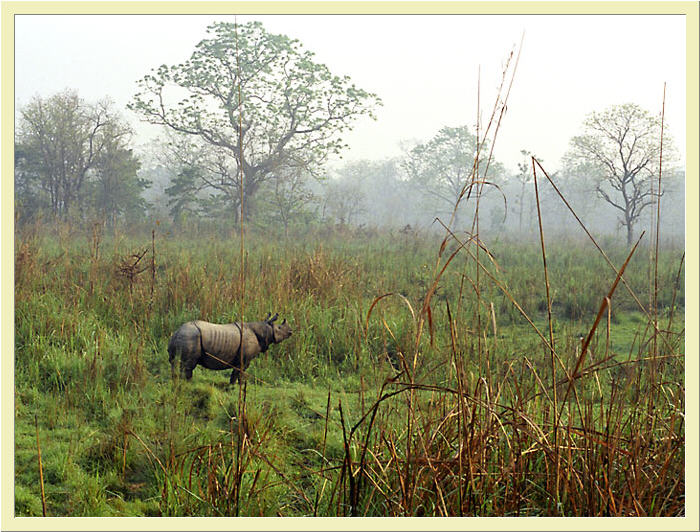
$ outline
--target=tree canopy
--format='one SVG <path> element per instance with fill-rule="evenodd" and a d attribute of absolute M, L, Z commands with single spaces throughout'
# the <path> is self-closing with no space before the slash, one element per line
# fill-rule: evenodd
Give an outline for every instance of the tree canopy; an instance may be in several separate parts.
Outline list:
<path fill-rule="evenodd" d="M 194 138 L 202 144 L 215 148 L 232 179 L 226 184 L 239 196 L 242 176 L 244 198 L 253 196 L 264 183 L 280 172 L 292 175 L 291 169 L 297 167 L 312 173 L 318 170 L 329 154 L 338 153 L 343 148 L 342 135 L 359 116 L 372 114 L 373 108 L 381 103 L 377 96 L 355 86 L 349 78 L 333 75 L 325 65 L 315 62 L 313 53 L 304 49 L 298 40 L 268 33 L 258 21 L 240 25 L 220 22 L 208 27 L 208 37 L 199 43 L 188 60 L 173 66 L 162 65 L 139 81 L 139 90 L 128 107 L 144 116 L 146 121 Z M 209 186 L 200 182 L 197 186 Z"/>
<path fill-rule="evenodd" d="M 136 176 L 140 165 L 128 146 L 132 133 L 130 128 L 120 117 L 109 100 L 93 103 L 86 102 L 73 90 L 66 90 L 46 98 L 37 96 L 20 110 L 15 145 L 15 188 L 18 207 L 22 216 L 30 216 L 44 211 L 66 219 L 74 210 L 77 217 L 85 217 L 88 210 L 95 209 L 97 217 L 114 222 L 127 206 L 142 207 L 139 194 L 147 184 Z"/>
<path fill-rule="evenodd" d="M 495 178 L 503 173 L 503 165 L 489 159 L 488 147 L 484 141 L 479 145 L 477 138 L 469 130 L 467 126 L 453 127 L 444 126 L 431 140 L 416 146 L 410 150 L 404 162 L 404 168 L 412 182 L 426 194 L 437 199 L 442 208 L 449 212 L 453 210 L 472 182 L 483 179 L 486 175 Z M 457 226 L 459 211 L 455 211 L 455 224 Z"/>

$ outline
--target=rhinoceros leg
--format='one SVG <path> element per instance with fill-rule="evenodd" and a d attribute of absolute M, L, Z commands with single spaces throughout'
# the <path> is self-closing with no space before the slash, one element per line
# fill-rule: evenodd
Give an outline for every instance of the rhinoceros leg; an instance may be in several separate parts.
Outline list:
<path fill-rule="evenodd" d="M 182 357 L 180 363 L 180 374 L 181 378 L 185 378 L 187 380 L 191 380 L 192 376 L 193 369 L 197 366 L 199 357 L 197 353 L 196 357 L 191 355 Z"/>
<path fill-rule="evenodd" d="M 181 367 L 181 362 L 179 354 L 176 350 L 172 345 L 168 345 L 169 356 L 169 360 L 171 367 L 171 377 L 174 381 L 179 373 L 183 373 L 177 369 Z"/>
<path fill-rule="evenodd" d="M 239 378 L 243 379 L 238 368 L 234 368 L 232 371 L 230 378 L 230 384 L 235 384 L 238 380 Z M 243 382 L 243 380 L 240 381 Z"/>
<path fill-rule="evenodd" d="M 171 362 L 171 376 L 174 380 L 179 374 L 179 377 L 189 380 L 192 378 L 192 372 L 194 367 L 189 365 L 187 360 L 183 360 L 180 356 L 172 359 Z"/>

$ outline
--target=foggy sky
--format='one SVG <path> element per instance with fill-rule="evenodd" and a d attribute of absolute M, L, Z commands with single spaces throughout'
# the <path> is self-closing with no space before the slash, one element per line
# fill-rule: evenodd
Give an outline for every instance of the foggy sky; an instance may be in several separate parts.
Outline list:
<path fill-rule="evenodd" d="M 348 75 L 361 88 L 379 94 L 385 105 L 377 110 L 377 120 L 362 118 L 345 138 L 349 146 L 343 160 L 382 159 L 401 154 L 401 142 L 429 140 L 442 126 L 475 125 L 479 73 L 482 121 L 492 107 L 506 57 L 523 40 L 523 47 L 507 112 L 496 142 L 495 157 L 514 171 L 524 148 L 543 158 L 545 167 L 557 168 L 571 137 L 579 133 L 586 114 L 613 104 L 633 102 L 656 114 L 661 110 L 663 85 L 666 81 L 666 116 L 670 131 L 683 161 L 685 154 L 685 18 L 679 15 L 597 15 L 575 16 L 551 15 L 378 15 L 281 15 L 277 16 L 238 16 L 239 24 L 259 19 L 270 33 L 282 33 L 298 39 L 337 75 Z M 142 145 L 159 132 L 157 128 L 142 123 L 124 108 L 136 90 L 136 81 L 160 65 L 185 61 L 213 21 L 234 21 L 233 16 L 162 15 L 20 15 L 15 18 L 15 103 L 21 107 L 35 95 L 48 96 L 66 88 L 74 88 L 89 102 L 110 96 L 139 133 L 136 142 Z"/>

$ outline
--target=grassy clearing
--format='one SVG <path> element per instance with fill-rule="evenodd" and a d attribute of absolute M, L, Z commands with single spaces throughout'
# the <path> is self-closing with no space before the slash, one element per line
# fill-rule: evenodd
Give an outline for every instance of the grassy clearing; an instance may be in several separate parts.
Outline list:
<path fill-rule="evenodd" d="M 548 313 L 538 244 L 503 242 L 492 249 L 493 261 L 482 255 L 480 272 L 467 251 L 449 243 L 439 268 L 435 268 L 441 239 L 427 234 L 345 231 L 273 242 L 264 234 L 247 238 L 246 294 L 240 294 L 237 237 L 177 237 L 167 234 L 110 236 L 36 227 L 16 236 L 15 307 L 15 514 L 43 515 L 37 446 L 38 429 L 47 515 L 94 515 L 382 515 L 682 515 L 684 511 L 683 279 L 680 250 L 661 250 L 656 314 L 648 311 L 649 261 L 642 252 L 634 255 L 591 340 L 585 357 L 581 359 L 581 338 L 587 336 L 616 275 L 589 243 L 557 242 L 548 244 L 548 270 L 551 287 L 552 334 L 557 357 L 552 370 Z M 220 322 L 238 320 L 241 307 L 247 320 L 257 320 L 274 310 L 293 324 L 294 336 L 254 361 L 246 388 L 228 387 L 228 374 L 196 369 L 191 383 L 171 382 L 166 350 L 168 337 L 182 322 L 196 318 Z M 620 268 L 630 250 L 605 246 L 613 264 Z M 458 252 L 437 284 L 436 275 L 452 251 Z"/>

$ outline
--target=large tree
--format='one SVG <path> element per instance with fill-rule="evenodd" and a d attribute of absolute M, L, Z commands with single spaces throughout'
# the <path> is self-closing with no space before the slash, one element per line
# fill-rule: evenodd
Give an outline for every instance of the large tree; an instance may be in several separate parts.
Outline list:
<path fill-rule="evenodd" d="M 655 189 L 655 182 L 658 176 L 661 144 L 661 119 L 635 104 L 613 105 L 600 112 L 592 112 L 583 123 L 584 134 L 571 138 L 570 150 L 565 157 L 565 165 L 570 173 L 577 173 L 577 169 L 585 170 L 593 178 L 596 192 L 602 199 L 619 211 L 619 222 L 626 230 L 627 243 L 632 244 L 634 237 L 634 226 L 645 208 L 656 201 L 656 195 L 663 192 Z M 669 162 L 675 154 L 669 139 L 665 137 L 663 147 L 664 161 Z"/>
<path fill-rule="evenodd" d="M 15 151 L 17 155 L 15 178 L 18 184 L 17 193 L 40 196 L 55 216 L 67 217 L 72 208 L 83 209 L 87 206 L 86 184 L 100 167 L 104 168 L 113 153 L 124 151 L 131 134 L 130 128 L 117 114 L 108 100 L 92 104 L 86 102 L 73 90 L 67 90 L 46 98 L 36 97 L 20 110 L 16 139 Z M 31 199 L 18 197 L 20 205 L 31 205 Z"/>
<path fill-rule="evenodd" d="M 357 87 L 348 78 L 333 75 L 325 65 L 316 63 L 312 52 L 304 50 L 299 42 L 286 36 L 269 34 L 258 21 L 241 25 L 215 23 L 208 28 L 208 37 L 197 44 L 190 58 L 181 64 L 160 67 L 139 81 L 140 89 L 129 106 L 148 121 L 195 138 L 203 144 L 214 148 L 226 161 L 226 172 L 233 176 L 243 175 L 244 214 L 249 215 L 249 199 L 278 172 L 285 172 L 303 162 L 306 171 L 315 172 L 329 154 L 339 152 L 343 146 L 341 136 L 360 115 L 372 113 L 373 106 L 381 102 L 376 96 Z M 226 181 L 233 192 L 229 197 L 240 196 L 240 178 Z"/>
<path fill-rule="evenodd" d="M 439 207 L 444 213 L 451 214 L 458 203 L 463 207 L 463 203 L 460 198 L 465 199 L 470 191 L 470 185 L 475 181 L 482 183 L 485 178 L 492 179 L 502 176 L 503 168 L 501 164 L 489 159 L 489 149 L 485 142 L 480 148 L 477 139 L 466 126 L 446 127 L 439 130 L 437 134 L 428 142 L 417 145 L 410 150 L 404 162 L 404 168 L 413 184 L 425 194 L 438 200 Z M 460 208 L 455 211 L 454 227 L 459 227 Z M 475 186 L 471 192 L 473 198 L 478 190 Z M 477 175 L 477 154 L 479 160 Z"/>

